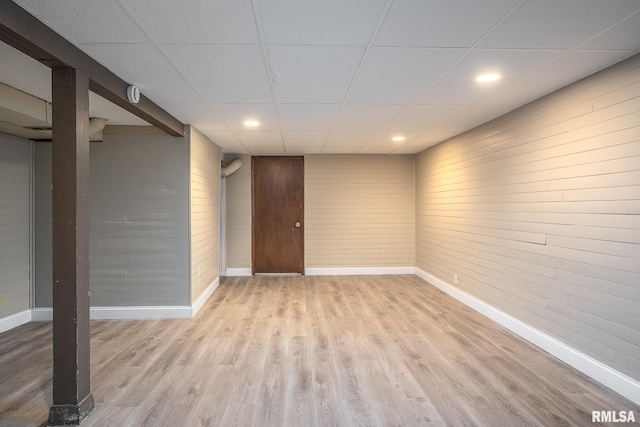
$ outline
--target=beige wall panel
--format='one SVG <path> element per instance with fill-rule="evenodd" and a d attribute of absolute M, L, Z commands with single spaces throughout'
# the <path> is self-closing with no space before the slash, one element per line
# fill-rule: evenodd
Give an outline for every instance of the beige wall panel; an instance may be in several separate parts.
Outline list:
<path fill-rule="evenodd" d="M 413 156 L 353 155 L 306 155 L 305 163 L 305 268 L 412 267 L 414 260 L 414 219 Z M 226 179 L 226 257 L 227 268 L 251 268 L 251 195 L 250 156 L 240 156 L 245 164 L 237 173 Z M 238 156 L 229 156 L 229 160 Z"/>
<path fill-rule="evenodd" d="M 220 187 L 221 149 L 210 140 L 194 128 L 190 128 L 191 146 L 191 253 L 191 303 L 195 302 L 219 276 L 219 241 L 220 219 Z"/>
<path fill-rule="evenodd" d="M 513 128 L 524 126 L 525 131 L 530 124 L 536 125 L 536 120 L 543 120 L 547 117 L 555 117 L 556 121 L 562 121 L 580 114 L 585 108 L 589 109 L 591 102 L 614 91 L 623 91 L 627 87 L 637 82 L 636 72 L 639 64 L 629 61 L 617 65 L 595 75 L 559 90 L 535 102 L 531 103 L 505 115 L 498 121 L 494 121 L 483 126 L 467 132 L 468 136 L 475 140 L 470 145 L 482 144 L 494 137 Z M 616 87 L 612 89 L 609 82 L 614 78 L 617 82 Z M 630 99 L 637 95 L 631 94 L 630 98 L 623 94 L 623 98 Z M 592 109 L 598 109 L 598 105 L 594 104 Z M 608 104 L 619 102 L 619 99 Z"/>
<path fill-rule="evenodd" d="M 251 155 L 238 155 L 227 154 L 224 159 L 229 162 L 238 157 L 243 163 L 242 167 L 232 175 L 224 178 L 226 211 L 226 228 L 225 232 L 226 268 L 251 268 Z"/>
<path fill-rule="evenodd" d="M 460 288 L 635 379 L 640 378 L 640 175 L 640 58 L 637 56 L 423 152 L 416 156 L 416 266 L 448 283 L 457 275 Z"/>
<path fill-rule="evenodd" d="M 307 155 L 305 159 L 305 263 L 307 268 L 358 267 L 412 267 L 414 260 L 414 202 L 413 179 L 413 156 L 355 155 Z"/>
<path fill-rule="evenodd" d="M 640 95 L 635 84 L 627 88 L 621 88 L 618 93 L 626 97 L 624 101 L 613 101 L 611 93 L 607 93 L 605 102 L 599 102 L 599 97 L 592 100 L 593 96 L 579 104 L 571 98 L 562 100 L 566 105 L 562 108 L 551 109 L 553 104 L 538 108 L 535 112 L 528 115 L 520 114 L 518 110 L 503 116 L 500 126 L 491 123 L 482 127 L 481 133 L 477 134 L 478 130 L 472 130 L 467 135 L 471 138 L 478 138 L 467 146 L 463 154 L 457 149 L 445 149 L 433 158 L 441 164 L 445 159 L 449 165 L 464 160 L 470 161 L 475 158 L 482 157 L 488 153 L 493 154 L 501 152 L 496 149 L 496 144 L 504 145 L 508 141 L 508 149 L 515 150 L 521 148 L 533 150 L 536 143 L 545 143 L 547 139 L 565 133 L 569 128 L 571 132 L 579 132 L 588 136 L 599 135 L 599 127 L 603 124 L 597 122 L 619 117 L 627 122 L 633 123 L 633 119 L 625 116 L 629 114 L 629 110 L 635 111 Z M 605 124 L 604 134 L 608 134 L 609 124 Z M 597 109 L 598 114 L 596 122 L 593 114 Z M 535 128 L 535 134 L 531 133 L 531 128 Z M 624 122 L 619 127 L 625 129 Z"/>

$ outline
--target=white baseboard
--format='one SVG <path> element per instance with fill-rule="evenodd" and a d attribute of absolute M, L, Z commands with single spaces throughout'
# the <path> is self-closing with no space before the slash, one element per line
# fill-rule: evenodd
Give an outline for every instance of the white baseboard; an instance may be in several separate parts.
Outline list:
<path fill-rule="evenodd" d="M 344 268 L 338 267 L 336 268 L 305 268 L 305 274 L 308 275 L 411 275 L 415 273 L 414 267 L 348 267 Z M 239 276 L 251 276 L 252 274 L 251 268 L 226 268 L 226 277 Z"/>
<path fill-rule="evenodd" d="M 35 308 L 31 310 L 31 321 L 52 321 L 53 319 L 53 315 L 52 308 Z"/>
<path fill-rule="evenodd" d="M 416 267 L 416 275 L 475 310 L 566 363 L 635 403 L 640 405 L 640 383 L 595 359 L 540 331 L 473 296 Z"/>
<path fill-rule="evenodd" d="M 252 272 L 251 268 L 227 268 L 226 271 L 226 275 L 227 277 L 238 276 L 251 276 Z"/>
<path fill-rule="evenodd" d="M 411 275 L 415 274 L 415 267 L 358 267 L 354 268 L 348 267 L 350 268 L 305 268 L 305 275 Z"/>
<path fill-rule="evenodd" d="M 1 318 L 0 319 L 0 333 L 2 333 L 27 323 L 31 321 L 32 317 L 31 310 L 26 310 Z"/>
<path fill-rule="evenodd" d="M 91 320 L 131 320 L 154 319 L 187 319 L 191 318 L 192 310 L 191 306 L 131 306 L 129 307 L 91 307 L 90 312 L 90 316 Z"/>
<path fill-rule="evenodd" d="M 198 312 L 210 297 L 219 285 L 219 277 L 217 277 L 197 299 L 195 303 L 193 304 L 192 309 L 192 318 Z"/>
<path fill-rule="evenodd" d="M 124 306 L 120 307 L 90 307 L 90 320 L 132 320 L 155 319 L 188 319 L 192 317 L 192 307 L 188 306 Z M 53 312 L 52 308 L 37 308 L 32 310 L 32 321 L 53 321 Z"/>

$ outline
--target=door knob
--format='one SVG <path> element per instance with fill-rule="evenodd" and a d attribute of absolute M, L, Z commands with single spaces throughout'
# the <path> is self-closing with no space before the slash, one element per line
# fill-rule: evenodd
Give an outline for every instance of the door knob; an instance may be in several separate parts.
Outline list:
<path fill-rule="evenodd" d="M 296 222 L 295 225 L 296 228 L 300 228 L 301 225 L 300 222 Z"/>

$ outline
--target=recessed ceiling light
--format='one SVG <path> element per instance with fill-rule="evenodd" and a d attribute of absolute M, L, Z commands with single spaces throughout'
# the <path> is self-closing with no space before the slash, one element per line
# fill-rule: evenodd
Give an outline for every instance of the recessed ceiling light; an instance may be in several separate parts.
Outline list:
<path fill-rule="evenodd" d="M 396 136 L 392 138 L 392 141 L 398 142 L 406 140 L 404 136 Z"/>
<path fill-rule="evenodd" d="M 256 120 L 245 120 L 244 123 L 245 126 L 248 127 L 258 127 L 260 124 L 260 122 Z"/>
<path fill-rule="evenodd" d="M 495 81 L 501 78 L 502 77 L 498 74 L 492 73 L 488 74 L 484 74 L 477 77 L 476 76 L 476 81 L 482 83 Z"/>

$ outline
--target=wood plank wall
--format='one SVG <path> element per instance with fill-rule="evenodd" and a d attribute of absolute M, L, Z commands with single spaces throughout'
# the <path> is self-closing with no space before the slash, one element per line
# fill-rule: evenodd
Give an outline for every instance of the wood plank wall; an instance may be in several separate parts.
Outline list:
<path fill-rule="evenodd" d="M 413 267 L 414 263 L 414 221 L 413 156 L 407 155 L 394 156 L 337 154 L 333 155 L 305 155 L 305 268 Z M 226 179 L 226 268 L 251 268 L 251 195 L 250 156 L 242 155 L 244 166 L 235 174 Z M 229 155 L 228 160 L 238 157 Z"/>
<path fill-rule="evenodd" d="M 191 141 L 191 299 L 193 304 L 202 294 L 219 276 L 219 248 L 221 151 L 219 147 L 191 126 L 189 134 Z"/>
<path fill-rule="evenodd" d="M 224 157 L 227 162 L 239 158 L 243 163 L 242 167 L 231 176 L 224 178 L 226 211 L 225 250 L 225 268 L 234 268 L 251 269 L 251 156 L 229 154 Z"/>
<path fill-rule="evenodd" d="M 103 142 L 91 143 L 90 187 L 91 305 L 95 307 L 106 306 L 190 306 L 189 295 L 189 144 L 187 138 L 173 138 L 147 127 L 137 132 L 134 127 L 106 127 Z M 50 167 L 51 143 L 38 143 L 36 149 L 36 307 L 51 307 L 51 261 L 46 249 L 51 243 Z"/>
<path fill-rule="evenodd" d="M 449 284 L 457 273 L 460 288 L 501 310 L 636 379 L 640 379 L 640 55 L 558 91 L 451 140 L 420 153 L 416 159 L 416 266 Z"/>
<path fill-rule="evenodd" d="M 414 157 L 409 155 L 306 155 L 305 160 L 305 263 L 307 268 L 410 267 L 414 266 Z"/>
<path fill-rule="evenodd" d="M 30 200 L 31 160 L 30 143 L 25 140 L 0 134 L 0 295 L 7 296 L 7 304 L 0 307 L 0 318 L 5 317 L 26 310 L 30 308 Z"/>

